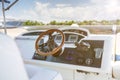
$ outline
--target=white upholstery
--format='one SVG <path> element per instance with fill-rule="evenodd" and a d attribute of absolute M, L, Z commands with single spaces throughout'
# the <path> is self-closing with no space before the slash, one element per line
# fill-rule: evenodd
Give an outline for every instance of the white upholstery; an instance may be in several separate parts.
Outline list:
<path fill-rule="evenodd" d="M 28 80 L 28 77 L 26 72 L 24 66 L 22 59 L 18 50 L 13 40 L 9 37 L 5 35 L 0 33 L 0 80 Z"/>
<path fill-rule="evenodd" d="M 26 66 L 27 73 L 28 71 L 28 75 L 30 79 L 31 80 L 62 80 L 62 78 L 61 74 L 55 71 L 47 69 L 48 68 L 39 67 L 27 64 L 28 65 L 24 65 Z"/>
<path fill-rule="evenodd" d="M 31 65 L 29 65 L 27 64 L 24 68 L 24 64 L 21 57 L 21 56 L 17 47 L 16 46 L 16 45 L 13 40 L 9 37 L 5 35 L 0 33 L 0 80 L 62 80 L 62 78 L 60 74 L 58 72 L 51 70 L 40 67 L 35 66 Z M 25 69 L 26 66 L 26 71 Z"/>

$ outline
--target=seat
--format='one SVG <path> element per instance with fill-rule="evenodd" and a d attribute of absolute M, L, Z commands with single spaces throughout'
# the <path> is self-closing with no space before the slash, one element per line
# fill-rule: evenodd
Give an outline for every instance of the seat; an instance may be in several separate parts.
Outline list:
<path fill-rule="evenodd" d="M 0 33 L 0 80 L 62 80 L 61 74 L 60 73 L 53 70 L 47 69 L 43 67 L 39 67 L 34 65 L 28 64 L 24 65 L 23 61 L 20 54 L 19 50 L 16 45 L 13 39 L 8 36 L 7 36 L 4 34 Z"/>
<path fill-rule="evenodd" d="M 25 65 L 28 75 L 30 79 L 31 80 L 62 80 L 61 74 L 58 72 L 45 68 L 32 65 L 26 64 L 28 65 Z"/>

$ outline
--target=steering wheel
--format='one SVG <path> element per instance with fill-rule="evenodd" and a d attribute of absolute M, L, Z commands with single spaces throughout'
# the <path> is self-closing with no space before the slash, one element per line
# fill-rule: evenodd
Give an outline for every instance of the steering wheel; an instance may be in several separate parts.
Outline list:
<path fill-rule="evenodd" d="M 35 47 L 37 54 L 44 56 L 52 55 L 56 53 L 61 49 L 64 44 L 65 39 L 64 41 L 65 38 L 64 33 L 60 30 L 56 29 L 52 29 L 48 30 L 40 34 L 38 38 L 37 38 L 35 43 Z M 54 36 L 52 35 L 55 31 L 56 32 L 60 34 L 62 38 L 62 40 L 59 46 L 58 46 L 54 40 Z M 48 35 L 49 38 L 47 42 L 45 43 L 39 44 L 40 40 L 44 38 L 43 37 L 46 35 Z M 43 49 L 45 50 L 42 50 Z"/>

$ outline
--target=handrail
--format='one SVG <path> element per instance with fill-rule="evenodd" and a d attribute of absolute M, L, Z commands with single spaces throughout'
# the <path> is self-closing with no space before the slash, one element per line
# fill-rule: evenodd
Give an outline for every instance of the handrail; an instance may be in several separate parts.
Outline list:
<path fill-rule="evenodd" d="M 5 9 L 4 8 L 5 11 L 10 9 L 15 3 L 19 1 L 20 0 L 15 0 L 14 2 Z"/>

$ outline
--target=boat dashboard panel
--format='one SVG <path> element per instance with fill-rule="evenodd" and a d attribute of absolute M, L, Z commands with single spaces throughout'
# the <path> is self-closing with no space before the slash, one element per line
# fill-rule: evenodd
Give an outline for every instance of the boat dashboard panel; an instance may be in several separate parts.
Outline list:
<path fill-rule="evenodd" d="M 115 37 L 111 35 L 94 35 L 92 34 L 84 37 L 84 35 L 82 34 L 77 33 L 73 32 L 66 31 L 64 32 L 65 36 L 65 43 L 62 48 L 62 51 L 58 52 L 59 54 L 60 52 L 59 56 L 52 55 L 48 56 L 42 56 L 36 53 L 35 46 L 35 41 L 38 35 L 36 32 L 34 36 L 27 36 L 30 34 L 26 35 L 21 35 L 15 38 L 17 44 L 21 52 L 23 58 L 28 60 L 35 61 L 37 60 L 39 63 L 39 61 L 44 63 L 45 62 L 52 63 L 49 65 L 52 65 L 56 63 L 59 64 L 59 67 L 64 67 L 63 65 L 67 66 L 66 67 L 70 66 L 70 68 L 74 67 L 75 69 L 80 70 L 88 71 L 99 72 L 104 72 L 102 71 L 109 72 L 111 68 L 112 67 L 110 67 L 112 63 L 111 62 L 113 58 L 113 53 L 115 52 L 114 48 L 115 50 Z M 54 36 L 55 42 L 59 45 L 61 40 L 61 36 L 59 34 L 55 34 Z M 42 43 L 46 41 L 43 38 L 40 42 L 40 46 L 41 44 Z M 86 31 L 88 34 L 89 32 Z M 96 69 L 96 71 L 93 70 Z M 33 33 L 35 32 L 34 30 Z M 38 30 L 37 32 L 39 33 Z M 86 30 L 82 30 L 84 31 Z"/>
<path fill-rule="evenodd" d="M 65 47 L 63 53 L 59 56 L 57 56 L 57 57 L 53 55 L 54 56 L 42 56 L 36 53 L 34 53 L 33 58 L 34 59 L 47 61 L 61 63 L 70 64 L 74 65 L 85 66 L 92 67 L 101 68 L 102 57 L 104 44 L 104 40 L 82 40 L 82 42 L 81 42 L 75 47 Z"/>

